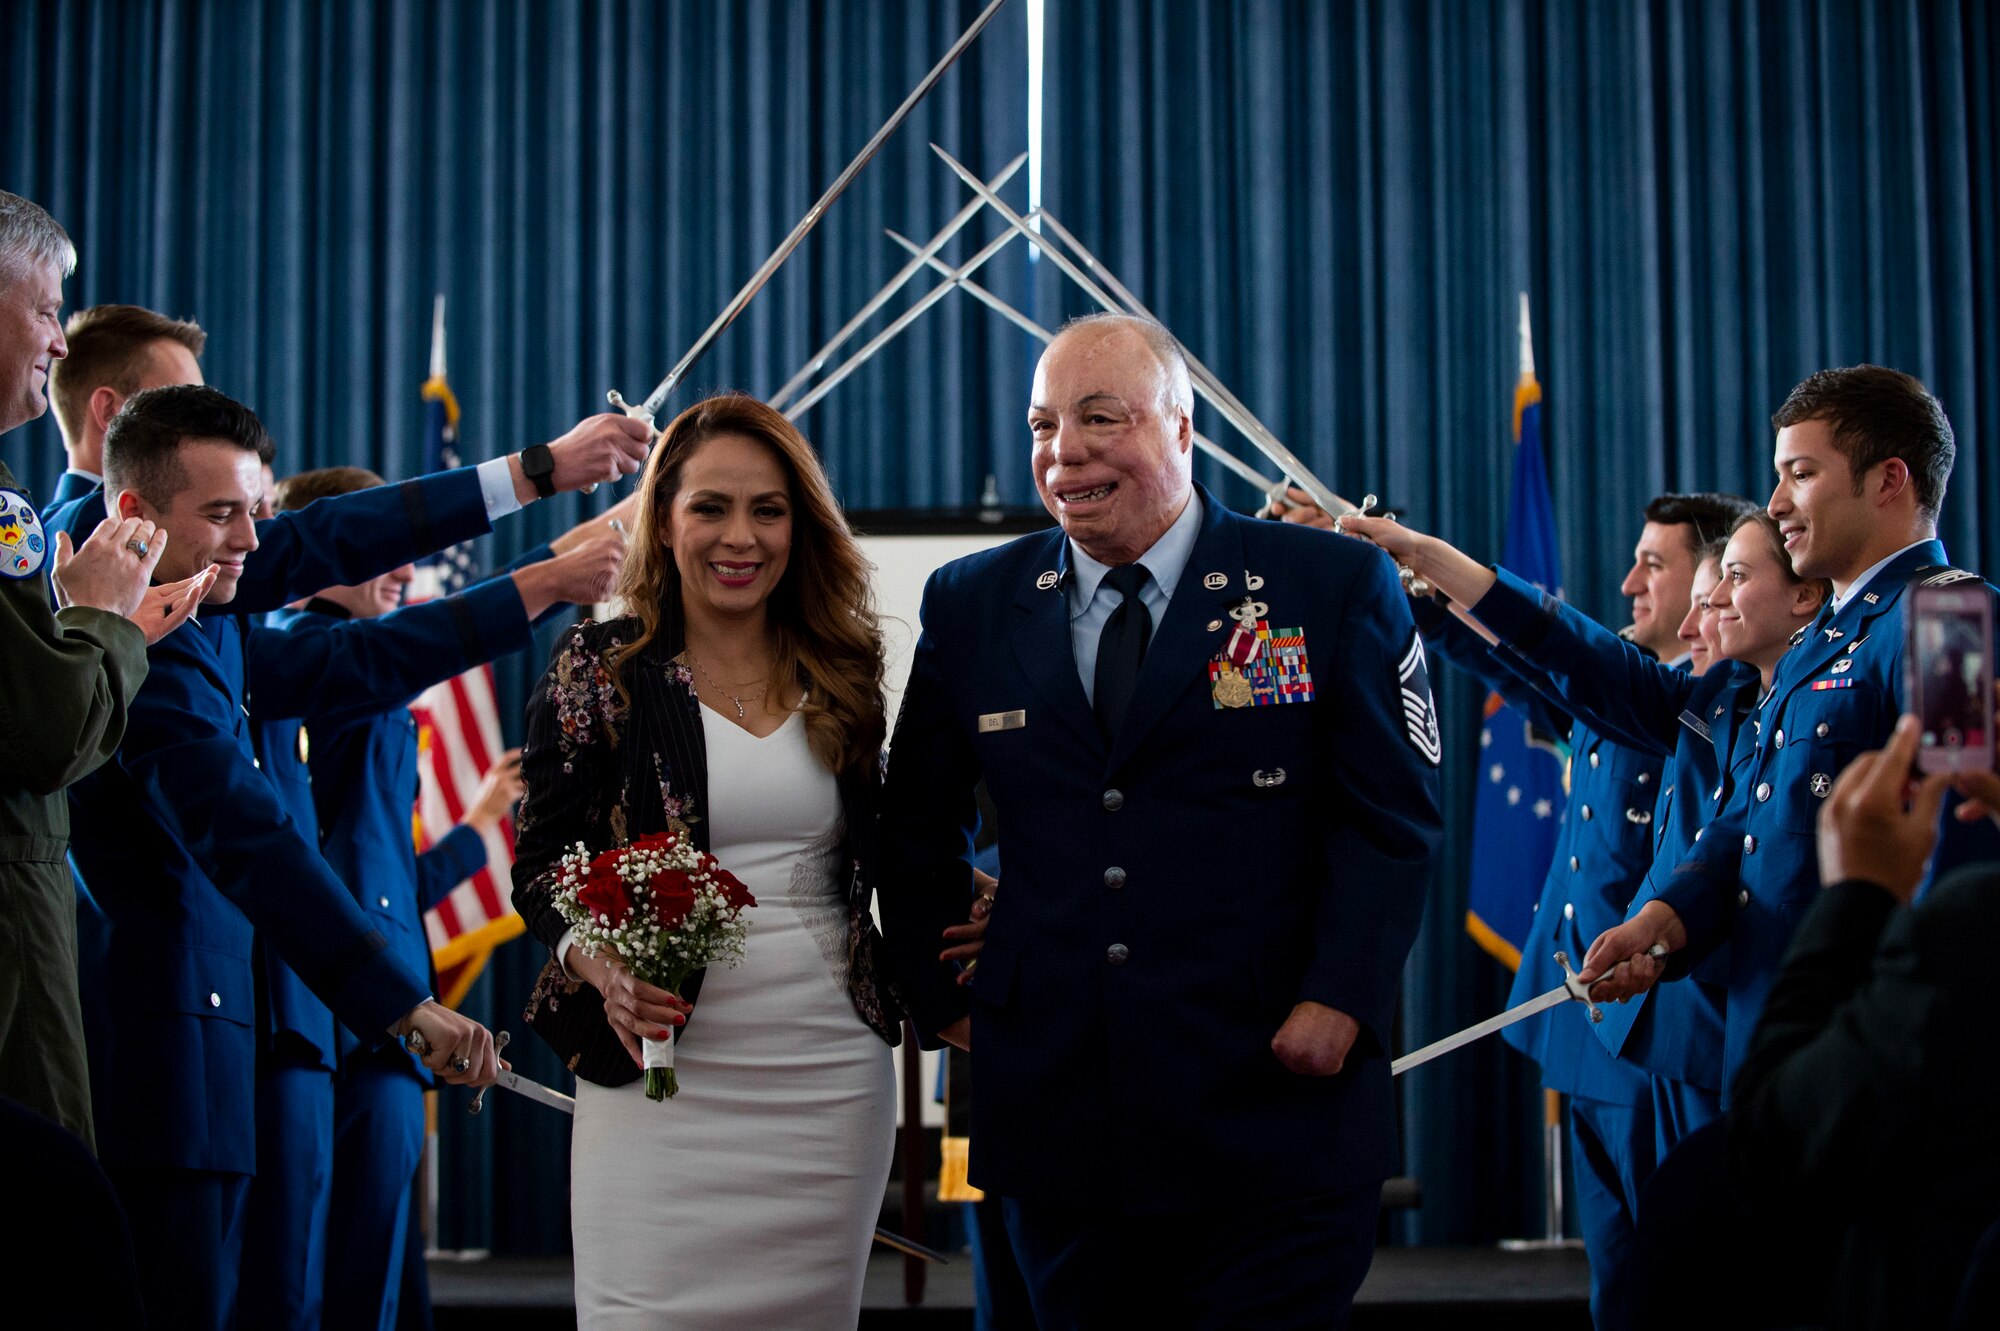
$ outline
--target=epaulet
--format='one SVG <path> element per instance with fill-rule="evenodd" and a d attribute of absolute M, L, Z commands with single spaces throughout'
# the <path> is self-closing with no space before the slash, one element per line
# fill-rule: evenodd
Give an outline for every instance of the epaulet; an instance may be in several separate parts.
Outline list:
<path fill-rule="evenodd" d="M 1927 567 L 1916 571 L 1915 580 L 1919 585 L 1930 587 L 1949 585 L 1968 580 L 1978 580 L 1981 575 L 1975 572 L 1950 566 L 1941 565 Z"/>

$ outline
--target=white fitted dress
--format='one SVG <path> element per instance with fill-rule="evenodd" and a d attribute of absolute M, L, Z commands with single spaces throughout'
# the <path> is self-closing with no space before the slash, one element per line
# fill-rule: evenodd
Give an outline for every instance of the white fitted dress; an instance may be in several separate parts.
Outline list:
<path fill-rule="evenodd" d="M 845 987 L 846 877 L 840 855 L 842 814 L 834 777 L 811 755 L 798 714 L 762 740 L 703 706 L 711 851 L 756 897 L 742 963 L 709 970 L 674 1057 L 680 1092 L 664 1102 L 646 1100 L 642 1080 L 613 1090 L 580 1081 L 572 1147 L 572 1216 L 579 1325 L 585 1331 L 672 1328 L 705 1331 L 852 1328 L 857 1323 L 863 1275 L 894 1146 L 894 1089 L 890 1049 L 857 1015 Z"/>

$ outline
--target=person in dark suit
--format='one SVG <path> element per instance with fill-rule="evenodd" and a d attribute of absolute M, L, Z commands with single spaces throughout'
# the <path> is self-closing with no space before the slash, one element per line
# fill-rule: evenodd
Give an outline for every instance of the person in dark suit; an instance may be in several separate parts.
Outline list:
<path fill-rule="evenodd" d="M 1183 357 L 1168 331 L 1147 321 L 1102 315 L 1068 325 L 1040 360 L 1028 414 L 1037 487 L 1062 526 L 940 568 L 924 593 L 921 634 L 889 761 L 884 822 L 886 935 L 921 1031 L 972 1048 L 976 1084 L 970 1182 L 1005 1198 L 1009 1229 L 1043 1327 L 1340 1325 L 1372 1257 L 1381 1184 L 1398 1157 L 1387 1050 L 1399 976 L 1418 924 L 1441 825 L 1436 801 L 1439 740 L 1423 650 L 1389 559 L 1361 543 L 1231 513 L 1190 480 L 1192 398 Z M 1005 880 L 972 984 L 960 988 L 932 945 L 970 901 L 974 787 L 983 775 L 998 811 Z"/>
<path fill-rule="evenodd" d="M 1821 886 L 1802 919 L 1751 1038 L 1728 1113 L 1663 1170 L 1647 1200 L 1640 1232 L 1650 1326 L 1684 1326 L 1691 1317 L 1721 1327 L 1828 1325 L 1839 1328 L 1974 1327 L 1969 1305 L 1979 1297 L 1981 1244 L 2000 1220 L 2000 1148 L 1992 1131 L 2000 1074 L 1990 1054 L 1989 952 L 2000 923 L 2000 862 L 1962 866 L 1918 895 L 1937 845 L 1940 809 L 1949 787 L 1969 798 L 1957 815 L 1967 822 L 2000 808 L 2000 778 L 1989 772 L 1911 779 L 1921 726 L 1905 714 L 1881 751 L 1860 754 L 1847 766 L 1819 811 L 1816 833 Z M 1734 1288 L 1738 1294 L 1717 1306 L 1717 1288 Z"/>
<path fill-rule="evenodd" d="M 489 1081 L 496 1071 L 489 1034 L 429 1000 L 427 978 L 397 957 L 285 811 L 252 748 L 250 717 L 305 713 L 325 690 L 384 673 L 421 677 L 429 642 L 342 635 L 306 645 L 249 631 L 232 609 L 267 608 L 334 583 L 348 583 L 487 530 L 494 503 L 488 481 L 515 482 L 509 499 L 522 500 L 520 459 L 457 472 L 371 494 L 253 525 L 249 511 L 262 489 L 261 454 L 268 441 L 254 415 L 211 389 L 181 386 L 152 389 L 130 398 L 106 439 L 109 484 L 121 513 L 155 520 L 173 536 L 170 572 L 215 563 L 210 615 L 155 645 L 149 686 L 135 702 L 118 760 L 71 789 L 77 859 L 91 902 L 83 923 L 92 1088 L 105 1162 L 135 1223 L 150 1315 L 160 1325 L 227 1326 L 233 1315 L 245 1197 L 255 1158 L 252 939 L 261 936 L 352 1029 L 424 1035 L 430 1066 L 455 1081 Z M 634 459 L 610 432 L 566 444 L 551 469 L 573 487 L 621 474 Z M 241 606 L 243 583 L 270 600 Z"/>

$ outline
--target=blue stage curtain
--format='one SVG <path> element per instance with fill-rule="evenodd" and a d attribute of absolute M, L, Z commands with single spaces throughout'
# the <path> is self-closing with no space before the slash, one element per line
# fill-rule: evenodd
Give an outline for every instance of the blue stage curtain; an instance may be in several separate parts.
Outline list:
<path fill-rule="evenodd" d="M 0 58 L 0 186 L 40 201 L 71 231 L 82 257 L 67 303 L 132 302 L 200 320 L 209 332 L 207 379 L 257 408 L 279 443 L 278 472 L 353 462 L 399 477 L 420 468 L 432 294 L 448 295 L 450 379 L 464 409 L 460 451 L 471 462 L 556 436 L 618 388 L 636 402 L 651 389 L 976 14 L 984 0 L 745 0 L 724 4 L 632 0 L 347 2 L 27 0 L 7 6 Z M 934 139 L 989 174 L 1027 146 L 1024 6 L 1009 5 L 947 75 L 679 390 L 669 412 L 720 386 L 770 394 L 905 261 L 882 228 L 925 240 L 967 197 L 926 146 Z M 1021 438 L 1029 353 L 1018 335 L 955 295 L 800 420 L 850 507 L 967 507 L 977 502 L 998 441 Z M 567 1123 L 500 1091 L 483 1117 L 467 1119 L 463 1092 L 444 1092 L 443 1242 L 529 1253 L 568 1248 Z M 529 1075 L 556 1082 L 562 1073 L 519 1019 L 542 950 L 526 939 L 501 948 L 466 1009 L 517 1036 L 510 1052 Z M 609 503 L 611 490 L 539 504 L 486 542 L 496 563 Z M 0 443 L 16 475 L 45 495 L 63 464 L 52 414 Z M 533 658 L 502 663 L 498 689 L 510 739 L 554 637 L 544 633 Z M 1027 261 L 1018 247 L 994 260 L 986 280 L 1019 290 Z M 999 228 L 982 221 L 944 253 L 962 258 Z M 921 280 L 891 308 L 900 311 L 934 283 Z"/>
<path fill-rule="evenodd" d="M 1813 369 L 1872 359 L 1916 373 L 1941 397 L 1961 447 L 1942 532 L 1958 562 L 1991 573 L 2000 565 L 2000 478 L 1987 437 L 2000 413 L 2000 236 L 1992 223 L 2000 157 L 1993 7 L 1982 0 L 1810 0 L 1755 4 L 1716 0 L 1241 0 L 1048 0 L 1045 203 L 1340 494 L 1375 492 L 1483 558 L 1499 553 L 1507 500 L 1517 292 L 1531 294 L 1562 564 L 1572 599 L 1610 624 L 1625 622 L 1618 590 L 1646 498 L 1665 489 L 1769 493 L 1772 414 L 1792 385 Z M 1412 1075 L 1403 1090 L 1408 1164 L 1427 1194 L 1406 1238 L 1477 1242 L 1539 1228 L 1534 1074 L 1495 1040 Z M 1480 690 L 1445 672 L 1449 842 L 1406 982 L 1405 1037 L 1411 1047 L 1499 1009 L 1507 977 L 1463 932 Z M 1038 310 L 1046 321 L 1092 308 L 1068 282 L 1043 272 Z M 1236 504 L 1254 503 L 1251 490 L 1204 461 L 1202 473 Z M 1205 407 L 1198 425 L 1220 440 L 1232 435 Z"/>

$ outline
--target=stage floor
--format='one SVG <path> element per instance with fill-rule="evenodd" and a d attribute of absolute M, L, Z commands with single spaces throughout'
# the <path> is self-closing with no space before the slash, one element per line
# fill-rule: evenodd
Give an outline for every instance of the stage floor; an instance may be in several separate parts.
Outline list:
<path fill-rule="evenodd" d="M 1482 1248 L 1383 1248 L 1359 1294 L 1353 1325 L 1356 1331 L 1418 1331 L 1426 1328 L 1479 1327 L 1481 1331 L 1588 1331 L 1588 1267 L 1580 1249 L 1513 1252 Z M 433 1261 L 430 1270 L 438 1331 L 477 1327 L 484 1331 L 510 1331 L 573 1326 L 570 1261 L 566 1258 L 500 1259 L 473 1262 Z M 929 1328 L 971 1331 L 973 1294 L 970 1260 L 927 1268 L 924 1304 L 913 1308 L 904 1303 L 902 1258 L 883 1253 L 871 1261 L 864 1293 L 863 1329 Z"/>

